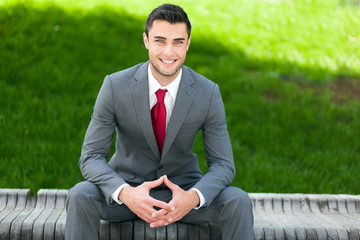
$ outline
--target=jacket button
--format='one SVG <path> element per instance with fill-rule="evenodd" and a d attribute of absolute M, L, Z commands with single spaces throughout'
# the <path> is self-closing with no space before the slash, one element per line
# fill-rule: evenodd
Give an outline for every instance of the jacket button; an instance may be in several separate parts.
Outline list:
<path fill-rule="evenodd" d="M 160 170 L 164 167 L 161 165 L 156 169 Z"/>

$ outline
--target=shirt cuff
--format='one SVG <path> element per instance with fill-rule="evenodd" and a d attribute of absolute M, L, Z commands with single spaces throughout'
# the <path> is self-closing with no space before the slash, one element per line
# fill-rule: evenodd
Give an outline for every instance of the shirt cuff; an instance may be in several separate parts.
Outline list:
<path fill-rule="evenodd" d="M 198 210 L 199 209 L 205 204 L 206 204 L 206 201 L 202 193 L 196 188 L 192 188 L 189 190 L 193 190 L 198 194 L 200 201 L 200 202 L 198 206 L 194 207 L 194 210 Z"/>
<path fill-rule="evenodd" d="M 124 187 L 130 185 L 126 183 L 124 184 L 123 184 L 111 194 L 111 198 L 116 202 L 121 205 L 122 204 L 124 203 L 118 199 L 118 197 L 121 191 Z"/>

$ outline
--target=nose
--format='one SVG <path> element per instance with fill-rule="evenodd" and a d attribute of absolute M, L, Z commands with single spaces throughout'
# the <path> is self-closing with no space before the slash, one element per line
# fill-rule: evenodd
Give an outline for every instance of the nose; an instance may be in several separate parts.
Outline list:
<path fill-rule="evenodd" d="M 170 43 L 166 45 L 164 50 L 164 54 L 169 55 L 169 56 L 172 55 L 173 51 L 173 48 L 172 43 L 171 45 Z"/>

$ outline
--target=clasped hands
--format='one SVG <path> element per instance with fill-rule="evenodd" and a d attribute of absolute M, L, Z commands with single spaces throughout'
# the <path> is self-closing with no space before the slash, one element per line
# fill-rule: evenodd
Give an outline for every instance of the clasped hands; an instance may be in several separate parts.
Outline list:
<path fill-rule="evenodd" d="M 152 228 L 164 226 L 177 221 L 184 217 L 186 214 L 199 204 L 200 200 L 198 194 L 193 190 L 184 191 L 177 185 L 173 183 L 165 175 L 154 181 L 146 182 L 136 187 L 127 186 L 123 188 L 118 197 L 126 206 L 140 218 L 149 223 Z M 163 182 L 172 192 L 172 200 L 168 203 L 153 198 L 149 195 L 150 189 L 160 186 Z M 156 207 L 160 210 L 157 210 L 153 207 Z"/>

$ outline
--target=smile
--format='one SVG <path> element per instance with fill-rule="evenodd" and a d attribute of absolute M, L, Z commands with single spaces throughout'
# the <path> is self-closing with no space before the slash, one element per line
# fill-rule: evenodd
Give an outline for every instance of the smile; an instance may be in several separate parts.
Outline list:
<path fill-rule="evenodd" d="M 176 60 L 176 59 L 168 61 L 160 58 L 161 61 L 167 64 L 170 64 L 175 62 Z"/>

